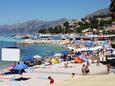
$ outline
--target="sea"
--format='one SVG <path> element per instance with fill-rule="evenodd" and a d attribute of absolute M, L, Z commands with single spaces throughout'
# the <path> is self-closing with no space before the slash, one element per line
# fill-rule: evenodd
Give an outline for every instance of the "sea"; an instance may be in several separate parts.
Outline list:
<path fill-rule="evenodd" d="M 0 36 L 0 68 L 2 68 L 6 67 L 10 64 L 14 62 L 8 61 L 2 61 L 1 58 L 1 52 L 2 48 L 9 47 L 18 47 L 20 50 L 20 58 L 23 58 L 25 56 L 30 56 L 39 55 L 43 57 L 48 57 L 48 58 L 52 57 L 55 53 L 59 53 L 63 50 L 64 50 L 65 47 L 63 45 L 53 44 L 30 44 L 25 46 L 19 45 L 16 43 L 22 39 L 15 39 L 11 37 L 8 37 Z M 57 41 L 58 38 L 59 37 L 55 37 Z"/>

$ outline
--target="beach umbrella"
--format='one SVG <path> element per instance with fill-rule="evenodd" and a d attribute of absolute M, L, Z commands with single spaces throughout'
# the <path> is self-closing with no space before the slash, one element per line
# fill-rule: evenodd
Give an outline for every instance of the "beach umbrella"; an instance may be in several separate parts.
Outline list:
<path fill-rule="evenodd" d="M 84 42 L 86 46 L 90 46 L 90 47 L 94 44 L 90 41 L 85 41 L 87 42 Z"/>
<path fill-rule="evenodd" d="M 70 53 L 69 52 L 68 50 L 64 50 L 63 52 L 62 50 L 62 54 L 66 56 Z"/>
<path fill-rule="evenodd" d="M 20 60 L 24 62 L 27 61 L 33 61 L 35 59 L 31 56 L 26 56 L 22 57 L 22 60 Z"/>
<path fill-rule="evenodd" d="M 112 48 L 107 48 L 108 51 L 114 51 L 114 49 Z"/>
<path fill-rule="evenodd" d="M 85 51 L 88 53 L 92 53 L 94 51 L 90 50 Z"/>
<path fill-rule="evenodd" d="M 20 63 L 18 64 L 15 66 L 14 66 L 13 70 L 17 70 L 15 71 L 19 70 L 18 71 L 21 76 L 20 78 L 14 80 L 20 80 L 18 81 L 25 79 L 22 77 L 22 73 L 26 71 L 24 69 L 28 68 L 28 66 L 27 65 L 23 63 Z"/>
<path fill-rule="evenodd" d="M 33 58 L 40 59 L 42 59 L 42 57 L 38 55 L 34 55 L 36 56 L 33 56 Z"/>
<path fill-rule="evenodd" d="M 54 57 L 61 57 L 63 55 L 60 53 L 56 53 L 58 54 L 54 54 Z"/>
<path fill-rule="evenodd" d="M 82 54 L 79 52 L 75 52 L 75 56 L 76 55 L 78 56 Z"/>
<path fill-rule="evenodd" d="M 23 63 L 19 63 L 21 64 L 16 64 L 18 65 L 14 66 L 13 70 L 20 70 L 18 71 L 25 69 L 29 67 L 25 64 Z"/>
<path fill-rule="evenodd" d="M 42 60 L 42 57 L 38 55 L 34 55 L 36 56 L 33 56 L 33 58 L 38 60 Z"/>

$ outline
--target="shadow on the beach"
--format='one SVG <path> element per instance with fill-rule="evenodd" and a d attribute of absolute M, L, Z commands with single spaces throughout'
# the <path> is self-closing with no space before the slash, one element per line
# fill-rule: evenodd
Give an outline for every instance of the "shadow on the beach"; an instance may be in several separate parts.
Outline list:
<path fill-rule="evenodd" d="M 94 73 L 89 73 L 86 75 L 108 75 L 106 71 L 102 71 L 104 72 Z M 76 73 L 76 75 L 84 75 L 81 73 Z"/>
<path fill-rule="evenodd" d="M 21 77 L 19 78 L 14 79 L 17 81 L 25 81 L 30 79 L 32 78 L 28 78 Z"/>
<path fill-rule="evenodd" d="M 16 74 L 19 74 L 19 70 L 14 70 L 16 71 L 5 72 L 4 75 Z M 25 71 L 24 72 L 25 74 Z"/>
<path fill-rule="evenodd" d="M 5 72 L 4 75 L 16 74 L 19 74 L 19 72 Z"/>

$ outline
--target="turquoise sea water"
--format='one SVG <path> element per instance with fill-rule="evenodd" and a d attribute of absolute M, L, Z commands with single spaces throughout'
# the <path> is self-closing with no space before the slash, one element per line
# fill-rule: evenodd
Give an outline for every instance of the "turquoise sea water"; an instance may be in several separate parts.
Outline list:
<path fill-rule="evenodd" d="M 28 55 L 35 55 L 39 54 L 41 56 L 51 56 L 49 55 L 54 54 L 59 52 L 64 48 L 60 45 L 58 45 L 52 44 L 54 45 L 50 44 L 33 44 L 23 47 L 22 46 L 20 47 L 21 51 L 21 55 L 23 56 Z"/>
<path fill-rule="evenodd" d="M 57 53 L 58 53 L 64 49 L 64 46 L 60 45 L 52 44 L 32 44 L 25 46 L 16 45 L 18 44 L 15 42 L 20 41 L 18 39 L 14 39 L 9 37 L 0 37 L 0 67 L 3 66 L 5 66 L 10 64 L 13 62 L 7 62 L 1 61 L 1 49 L 4 47 L 18 47 L 19 48 L 21 52 L 20 53 L 21 57 L 20 58 L 24 56 L 30 56 L 39 55 L 43 57 L 47 57 L 45 56 L 50 57 L 54 54 Z"/>

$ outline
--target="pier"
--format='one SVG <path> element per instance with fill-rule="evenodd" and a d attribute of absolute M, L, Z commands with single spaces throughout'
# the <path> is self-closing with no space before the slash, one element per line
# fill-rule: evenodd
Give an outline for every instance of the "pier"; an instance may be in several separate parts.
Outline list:
<path fill-rule="evenodd" d="M 70 40 L 36 40 L 28 39 L 24 39 L 26 40 L 22 40 L 18 42 L 17 43 L 21 45 L 32 44 L 62 44 L 63 45 L 71 43 L 70 42 Z"/>

